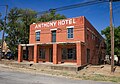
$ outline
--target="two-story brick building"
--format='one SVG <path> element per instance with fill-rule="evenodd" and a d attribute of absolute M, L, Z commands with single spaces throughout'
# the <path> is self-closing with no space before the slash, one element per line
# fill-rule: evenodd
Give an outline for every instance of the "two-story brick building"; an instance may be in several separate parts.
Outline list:
<path fill-rule="evenodd" d="M 53 64 L 64 63 L 66 62 L 75 63 L 80 66 L 85 65 L 90 63 L 94 64 L 98 64 L 101 60 L 103 60 L 105 55 L 104 44 L 104 40 L 103 38 L 98 32 L 90 23 L 84 16 L 80 16 L 82 17 L 70 18 L 61 20 L 57 20 L 48 22 L 38 23 L 34 23 L 30 25 L 30 29 L 29 44 L 19 44 L 18 49 L 18 62 L 22 62 L 23 58 L 23 47 L 26 46 L 28 47 L 28 60 L 30 61 L 34 61 L 35 63 L 42 62 L 53 62 Z"/>

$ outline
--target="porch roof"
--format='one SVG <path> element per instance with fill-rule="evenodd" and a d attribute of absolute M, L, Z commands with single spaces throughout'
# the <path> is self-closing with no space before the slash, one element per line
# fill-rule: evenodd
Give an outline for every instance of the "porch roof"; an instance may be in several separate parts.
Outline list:
<path fill-rule="evenodd" d="M 34 44 L 19 44 L 22 46 L 34 46 Z"/>
<path fill-rule="evenodd" d="M 42 43 L 29 44 L 19 44 L 22 46 L 34 46 L 35 44 L 40 45 L 46 45 L 59 44 L 74 44 L 80 42 L 84 45 L 85 45 L 85 42 L 77 41 L 73 41 L 71 42 L 54 42 Z"/>

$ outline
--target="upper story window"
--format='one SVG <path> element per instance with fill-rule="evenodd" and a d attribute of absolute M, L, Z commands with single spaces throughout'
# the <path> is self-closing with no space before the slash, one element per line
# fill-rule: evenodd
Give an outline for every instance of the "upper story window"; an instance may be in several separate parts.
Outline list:
<path fill-rule="evenodd" d="M 56 42 L 56 34 L 57 28 L 53 28 L 55 29 L 51 29 L 50 28 L 52 37 L 51 40 L 52 42 Z"/>
<path fill-rule="evenodd" d="M 36 41 L 40 41 L 40 31 L 36 31 Z"/>
<path fill-rule="evenodd" d="M 67 37 L 69 38 L 73 38 L 73 32 L 74 26 L 70 26 L 68 27 L 67 28 Z"/>
<path fill-rule="evenodd" d="M 87 33 L 87 40 L 89 40 L 89 35 Z"/>
<path fill-rule="evenodd" d="M 92 34 L 92 39 L 95 40 L 95 36 L 96 35 Z"/>
<path fill-rule="evenodd" d="M 56 31 L 52 31 L 52 42 L 56 42 Z"/>

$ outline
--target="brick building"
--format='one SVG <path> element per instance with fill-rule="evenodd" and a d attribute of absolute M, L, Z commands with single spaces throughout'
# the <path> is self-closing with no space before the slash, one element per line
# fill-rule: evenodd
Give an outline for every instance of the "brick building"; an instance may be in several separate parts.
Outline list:
<path fill-rule="evenodd" d="M 104 44 L 104 40 L 103 38 L 98 32 L 90 23 L 84 16 L 80 16 L 82 17 L 70 18 L 61 20 L 57 20 L 48 22 L 38 23 L 34 23 L 30 25 L 30 29 L 29 44 L 19 44 L 18 47 L 18 62 L 22 62 L 23 58 L 23 50 L 24 46 L 27 46 L 28 50 L 28 60 L 30 61 L 34 61 L 34 63 L 43 62 L 51 62 L 54 64 L 70 62 L 71 63 L 75 63 L 80 66 L 85 65 L 90 63 L 93 64 L 97 64 L 101 61 L 104 60 L 105 53 Z"/>

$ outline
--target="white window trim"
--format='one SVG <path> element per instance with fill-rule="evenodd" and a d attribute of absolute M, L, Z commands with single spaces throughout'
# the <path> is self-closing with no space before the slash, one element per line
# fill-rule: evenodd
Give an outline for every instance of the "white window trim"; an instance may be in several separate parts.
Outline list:
<path fill-rule="evenodd" d="M 50 31 L 54 31 L 58 29 L 56 28 L 52 29 L 50 29 Z"/>
<path fill-rule="evenodd" d="M 74 28 L 74 26 L 68 26 L 65 28 Z"/>
<path fill-rule="evenodd" d="M 35 32 L 40 32 L 42 30 L 35 30 Z"/>
<path fill-rule="evenodd" d="M 37 24 L 35 23 L 34 23 L 32 24 Z"/>

